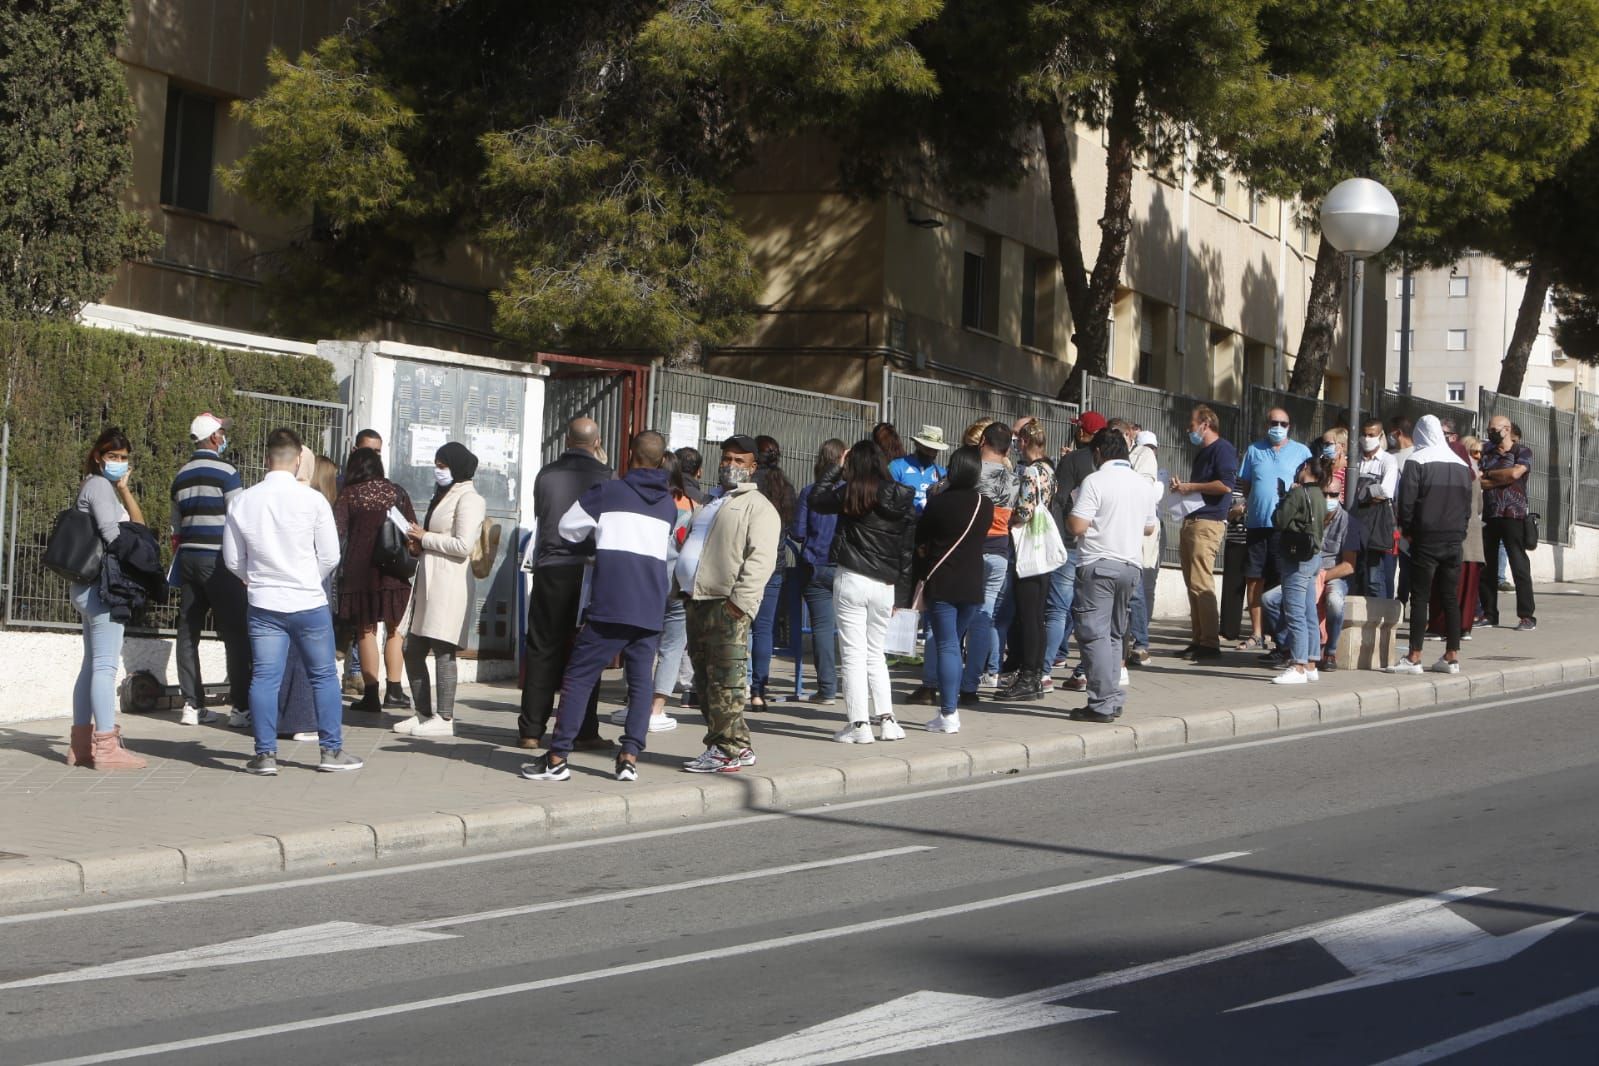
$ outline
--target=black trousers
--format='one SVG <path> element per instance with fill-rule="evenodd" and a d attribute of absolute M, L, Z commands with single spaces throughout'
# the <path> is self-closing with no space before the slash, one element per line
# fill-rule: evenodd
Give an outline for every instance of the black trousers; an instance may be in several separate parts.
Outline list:
<path fill-rule="evenodd" d="M 186 703 L 196 708 L 206 707 L 198 653 L 199 640 L 208 613 L 212 616 L 217 633 L 224 643 L 231 707 L 238 709 L 248 708 L 252 672 L 252 652 L 247 630 L 247 592 L 242 582 L 223 565 L 220 552 L 185 550 L 179 554 L 178 573 L 182 584 L 178 615 L 175 655 L 180 691 Z"/>
<path fill-rule="evenodd" d="M 1409 649 L 1413 654 L 1422 651 L 1430 616 L 1430 608 L 1435 591 L 1441 604 L 1445 620 L 1446 650 L 1459 651 L 1461 641 L 1459 590 L 1462 561 L 1462 543 L 1455 542 L 1412 541 L 1410 555 L 1410 628 Z"/>
<path fill-rule="evenodd" d="M 1044 657 L 1044 624 L 1046 603 L 1052 575 L 1047 573 L 1026 578 L 1016 577 L 1013 588 L 1014 616 L 1009 632 L 1009 640 L 1018 670 L 1042 672 L 1045 668 Z"/>
<path fill-rule="evenodd" d="M 1244 575 L 1248 557 L 1248 543 L 1226 540 L 1224 544 L 1222 587 L 1220 601 L 1220 616 L 1219 635 L 1226 640 L 1236 640 L 1240 638 L 1247 579 Z"/>
<path fill-rule="evenodd" d="M 1517 618 L 1536 620 L 1534 591 L 1526 542 L 1525 520 L 1520 518 L 1503 518 L 1491 517 L 1484 520 L 1483 533 L 1487 576 L 1492 577 L 1500 546 L 1504 545 L 1515 589 Z M 1481 583 L 1481 597 L 1488 623 L 1497 626 L 1499 621 L 1497 580 L 1486 580 Z"/>
<path fill-rule="evenodd" d="M 528 610 L 526 662 L 518 722 L 519 735 L 523 738 L 542 739 L 552 715 L 578 629 L 578 613 L 585 567 L 581 565 L 552 566 L 535 570 Z M 596 684 L 590 696 L 578 739 L 591 739 L 599 736 L 597 715 L 598 689 Z"/>

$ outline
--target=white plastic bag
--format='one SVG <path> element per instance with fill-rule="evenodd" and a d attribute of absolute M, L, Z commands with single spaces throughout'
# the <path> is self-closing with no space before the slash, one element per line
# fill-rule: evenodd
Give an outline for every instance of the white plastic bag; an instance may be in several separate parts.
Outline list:
<path fill-rule="evenodd" d="M 910 658 L 916 656 L 916 644 L 919 633 L 919 613 L 912 610 L 895 610 L 890 618 L 885 637 L 884 650 L 887 655 Z"/>
<path fill-rule="evenodd" d="M 1067 561 L 1067 550 L 1053 519 L 1046 508 L 1037 508 L 1026 526 L 1014 527 L 1011 531 L 1015 552 L 1016 575 L 1021 579 L 1053 572 Z"/>

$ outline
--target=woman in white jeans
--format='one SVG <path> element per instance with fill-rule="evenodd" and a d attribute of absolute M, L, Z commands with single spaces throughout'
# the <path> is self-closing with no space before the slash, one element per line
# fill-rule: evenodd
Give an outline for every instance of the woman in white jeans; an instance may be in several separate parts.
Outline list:
<path fill-rule="evenodd" d="M 870 724 L 873 715 L 879 717 L 881 740 L 902 740 L 905 735 L 894 714 L 884 646 L 887 628 L 895 608 L 909 608 L 912 596 L 910 564 L 914 543 L 914 490 L 892 481 L 884 451 L 870 439 L 858 442 L 847 452 L 842 469 L 816 485 L 808 503 L 817 513 L 840 515 L 829 558 L 836 568 L 833 592 L 840 652 L 840 679 L 848 722 L 834 737 L 842 743 L 871 743 L 874 739 Z"/>

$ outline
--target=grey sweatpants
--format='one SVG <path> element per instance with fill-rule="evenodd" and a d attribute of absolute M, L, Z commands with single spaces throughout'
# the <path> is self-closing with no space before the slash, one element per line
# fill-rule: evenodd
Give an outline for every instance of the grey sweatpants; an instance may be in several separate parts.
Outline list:
<path fill-rule="evenodd" d="M 1119 685 L 1123 663 L 1123 637 L 1128 625 L 1132 593 L 1136 583 L 1142 580 L 1142 568 L 1131 562 L 1107 558 L 1097 558 L 1079 564 L 1072 610 L 1075 635 L 1080 647 L 1087 680 L 1087 711 L 1106 715 L 1121 714 L 1126 694 Z"/>
<path fill-rule="evenodd" d="M 452 719 L 457 685 L 456 655 L 458 646 L 439 640 L 410 634 L 406 637 L 404 647 L 404 660 L 411 688 L 412 698 L 418 717 L 429 718 L 436 714 L 446 719 Z M 427 658 L 430 650 L 434 656 L 437 685 L 437 698 L 435 702 L 431 689 Z"/>

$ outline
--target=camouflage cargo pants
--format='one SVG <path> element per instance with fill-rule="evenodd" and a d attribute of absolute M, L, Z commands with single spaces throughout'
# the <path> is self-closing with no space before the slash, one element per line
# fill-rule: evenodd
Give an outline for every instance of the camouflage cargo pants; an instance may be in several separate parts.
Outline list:
<path fill-rule="evenodd" d="M 748 682 L 747 665 L 751 619 L 747 616 L 735 619 L 729 612 L 727 599 L 688 601 L 686 610 L 687 650 L 693 665 L 694 685 L 707 726 L 705 744 L 734 756 L 750 745 L 750 735 L 744 716 Z"/>

